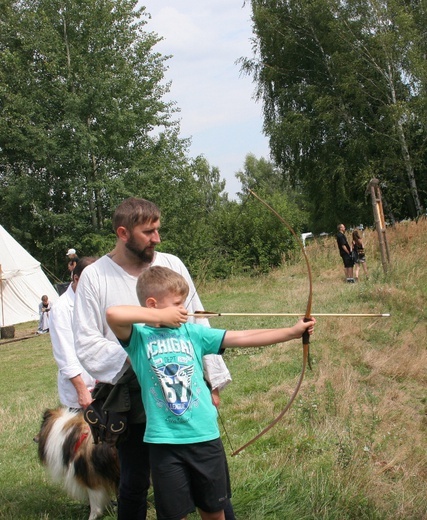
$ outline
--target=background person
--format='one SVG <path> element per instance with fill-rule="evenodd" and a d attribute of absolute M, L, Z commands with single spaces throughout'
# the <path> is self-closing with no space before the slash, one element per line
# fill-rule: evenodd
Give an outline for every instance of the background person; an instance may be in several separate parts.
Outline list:
<path fill-rule="evenodd" d="M 362 265 L 364 273 L 367 279 L 369 278 L 367 268 L 365 250 L 362 238 L 358 230 L 357 229 L 352 232 L 352 238 L 353 242 L 352 243 L 353 249 L 356 253 L 355 266 L 354 265 L 355 274 L 355 278 L 358 282 L 359 275 L 360 265 Z"/>
<path fill-rule="evenodd" d="M 208 328 L 201 325 L 187 323 L 187 310 L 184 305 L 189 291 L 188 285 L 181 275 L 165 267 L 154 266 L 142 272 L 138 279 L 137 292 L 141 306 L 115 306 L 107 309 L 107 321 L 129 356 L 142 388 L 142 397 L 147 416 L 147 426 L 144 439 L 149 445 L 150 459 L 157 515 L 158 520 L 183 519 L 197 507 L 203 520 L 224 520 L 224 501 L 231 495 L 226 459 L 219 433 L 216 410 L 211 401 L 210 394 L 203 380 L 203 368 L 202 357 L 206 354 L 218 354 L 224 347 L 259 347 L 300 338 L 306 330 L 312 334 L 315 320 L 305 323 L 303 318 L 290 328 L 229 331 Z"/>
<path fill-rule="evenodd" d="M 49 332 L 49 326 L 51 306 L 47 295 L 43 295 L 41 298 L 41 301 L 39 305 L 39 321 L 37 334 L 44 334 Z"/>
<path fill-rule="evenodd" d="M 340 255 L 342 259 L 344 266 L 345 275 L 347 283 L 354 283 L 353 270 L 354 262 L 351 253 L 351 248 L 349 244 L 345 235 L 345 228 L 344 224 L 339 224 L 337 227 L 337 231 L 336 239 Z"/>
<path fill-rule="evenodd" d="M 128 412 L 128 435 L 118 445 L 121 470 L 118 509 L 118 520 L 145 520 L 147 512 L 147 494 L 150 483 L 148 448 L 142 441 L 145 430 L 145 413 L 142 403 L 140 386 L 123 350 L 106 320 L 106 310 L 113 305 L 138 305 L 136 285 L 139 274 L 150 265 L 166 266 L 182 275 L 190 286 L 190 295 L 186 303 L 189 312 L 204 310 L 188 271 L 182 261 L 177 256 L 154 251 L 160 240 L 160 210 L 153 202 L 131 197 L 122 202 L 113 214 L 113 228 L 117 236 L 115 248 L 110 252 L 85 269 L 81 276 L 76 296 L 74 321 L 76 352 L 83 367 L 100 382 L 114 385 L 103 407 L 119 412 Z M 93 393 L 94 399 L 98 394 L 97 387 Z M 230 511 L 230 520 L 234 518 L 231 506 Z M 102 392 L 101 384 L 98 392 Z"/>
<path fill-rule="evenodd" d="M 58 393 L 61 404 L 72 409 L 84 409 L 93 401 L 91 392 L 95 385 L 95 379 L 84 370 L 77 357 L 74 344 L 74 327 L 73 322 L 75 294 L 82 271 L 97 259 L 93 257 L 84 257 L 79 259 L 72 274 L 72 280 L 65 293 L 60 296 L 51 311 L 50 324 L 50 334 L 54 358 L 58 367 Z"/>
<path fill-rule="evenodd" d="M 72 278 L 72 274 L 77 263 L 79 259 L 74 248 L 72 248 L 67 251 L 66 255 L 68 258 L 67 268 L 68 270 L 68 276 Z"/>

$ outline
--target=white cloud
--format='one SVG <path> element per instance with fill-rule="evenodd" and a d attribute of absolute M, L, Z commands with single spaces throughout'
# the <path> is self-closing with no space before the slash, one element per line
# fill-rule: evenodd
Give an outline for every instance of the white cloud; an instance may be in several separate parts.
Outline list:
<path fill-rule="evenodd" d="M 250 77 L 241 75 L 240 66 L 235 62 L 241 57 L 252 57 L 251 38 L 250 6 L 241 0 L 147 0 L 142 2 L 151 17 L 145 29 L 156 33 L 164 39 L 155 48 L 164 55 L 174 55 L 168 62 L 167 80 L 172 80 L 171 92 L 167 98 L 176 101 L 181 111 L 179 115 L 183 137 L 192 137 L 191 156 L 203 154 L 212 166 L 218 166 L 227 183 L 227 190 L 232 197 L 241 188 L 234 176 L 235 172 L 242 168 L 246 154 L 250 153 L 268 158 L 268 139 L 262 135 L 262 122 L 261 105 L 256 103 L 253 98 L 255 87 Z"/>

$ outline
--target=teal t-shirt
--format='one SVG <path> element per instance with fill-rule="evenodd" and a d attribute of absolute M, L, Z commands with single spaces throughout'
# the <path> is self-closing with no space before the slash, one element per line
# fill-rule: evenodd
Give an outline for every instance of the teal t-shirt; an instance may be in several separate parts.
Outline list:
<path fill-rule="evenodd" d="M 147 418 L 147 424 L 144 440 L 149 443 L 184 444 L 208 441 L 219 437 L 216 408 L 212 403 L 210 392 L 203 378 L 203 356 L 209 354 L 218 354 L 225 334 L 225 330 L 214 329 L 196 324 L 187 323 L 177 328 L 155 328 L 144 325 L 134 325 L 131 337 L 128 344 L 121 342 L 128 354 L 142 390 L 142 398 Z"/>

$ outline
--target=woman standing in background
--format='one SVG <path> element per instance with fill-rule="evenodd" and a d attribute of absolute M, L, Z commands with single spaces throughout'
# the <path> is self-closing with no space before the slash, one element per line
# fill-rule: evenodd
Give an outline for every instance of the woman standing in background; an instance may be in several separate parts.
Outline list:
<path fill-rule="evenodd" d="M 357 282 L 359 275 L 360 265 L 362 265 L 364 273 L 367 279 L 369 278 L 367 269 L 365 251 L 363 242 L 358 229 L 353 231 L 352 236 L 353 244 L 352 242 L 353 249 L 357 254 L 355 261 L 355 267 L 354 265 L 355 273 L 355 278 Z"/>

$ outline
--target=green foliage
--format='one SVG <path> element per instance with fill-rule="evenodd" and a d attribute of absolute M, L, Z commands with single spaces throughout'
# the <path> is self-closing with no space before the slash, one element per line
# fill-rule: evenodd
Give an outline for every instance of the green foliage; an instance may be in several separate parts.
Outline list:
<path fill-rule="evenodd" d="M 248 189 L 258 190 L 261 187 L 265 193 L 273 193 L 279 191 L 290 191 L 290 184 L 286 176 L 271 162 L 264 159 L 265 158 L 257 159 L 253 154 L 249 154 L 246 156 L 243 170 L 236 173 L 237 179 L 241 182 L 242 192 L 239 197 L 244 200 L 246 193 Z"/>
<path fill-rule="evenodd" d="M 425 126 L 417 108 L 418 103 L 425 105 L 425 76 L 420 57 L 425 55 L 424 28 L 417 27 L 416 20 L 423 13 L 424 6 L 395 2 L 380 4 L 366 0 L 339 4 L 329 0 L 280 2 L 265 0 L 252 0 L 255 52 L 255 58 L 242 61 L 243 69 L 254 76 L 258 86 L 258 96 L 264 102 L 264 128 L 269 137 L 274 159 L 294 184 L 300 186 L 311 202 L 313 231 L 331 230 L 338 221 L 371 223 L 369 202 L 364 195 L 367 184 L 373 176 L 382 181 L 390 212 L 399 217 L 421 215 L 426 193 L 426 186 L 423 161 L 424 147 L 419 140 L 416 147 L 414 139 L 426 139 Z"/>
<path fill-rule="evenodd" d="M 218 183 L 217 171 L 214 171 L 207 191 L 198 181 L 198 192 L 206 195 L 198 200 L 196 207 L 192 208 L 195 225 L 190 247 L 196 245 L 192 255 L 186 258 L 192 268 L 192 272 L 202 279 L 223 278 L 237 274 L 267 272 L 272 268 L 280 265 L 286 259 L 290 257 L 297 246 L 296 241 L 278 219 L 274 216 L 253 197 L 247 194 L 240 194 L 240 202 L 232 201 L 221 195 L 222 185 Z M 244 193 L 250 188 L 266 200 L 286 219 L 298 234 L 307 226 L 307 213 L 302 209 L 301 198 L 287 186 L 284 178 L 272 164 L 264 159 L 257 160 L 253 155 L 247 155 L 245 162 L 245 170 L 236 174 L 241 182 Z M 210 196 L 214 189 L 214 197 Z M 204 208 L 202 213 L 198 207 Z"/>
<path fill-rule="evenodd" d="M 182 173 L 181 159 L 186 143 L 177 139 L 177 127 L 171 118 L 175 109 L 161 100 L 168 87 L 162 85 L 165 58 L 153 50 L 158 38 L 144 30 L 144 9 L 136 9 L 136 1 L 84 0 L 78 2 L 38 0 L 34 2 L 7 2 L 4 9 L 5 18 L 1 25 L 0 46 L 0 151 L 0 216 L 5 227 L 28 237 L 22 244 L 53 270 L 60 271 L 65 247 L 77 247 L 85 235 L 98 233 L 102 236 L 111 232 L 108 225 L 113 209 L 126 195 L 143 193 L 144 187 L 156 184 L 161 176 L 163 191 L 174 189 Z M 80 254 L 99 253 L 102 247 L 99 243 L 94 250 L 79 249 Z M 91 239 L 85 239 L 82 247 L 90 247 Z"/>
<path fill-rule="evenodd" d="M 283 261 L 292 256 L 292 252 L 298 248 L 298 244 L 290 233 L 277 218 L 259 203 L 255 198 L 249 196 L 240 203 L 234 202 L 223 202 L 215 213 L 211 214 L 207 226 L 211 228 L 212 236 L 211 249 L 208 256 L 205 256 L 206 277 L 226 277 L 232 275 L 248 273 L 252 275 L 261 272 L 267 272 L 273 268 L 281 265 Z M 258 192 L 261 197 L 265 196 L 268 201 L 283 218 L 288 221 L 293 229 L 298 233 L 306 223 L 306 216 L 293 202 L 289 201 L 286 195 L 277 192 L 272 195 Z"/>
<path fill-rule="evenodd" d="M 228 245 L 237 249 L 242 259 L 240 263 L 248 268 L 258 267 L 264 273 L 272 267 L 280 265 L 287 251 L 292 251 L 296 246 L 289 232 L 280 222 L 277 218 L 265 209 L 254 198 L 249 198 L 243 204 L 240 219 L 234 221 L 237 234 L 240 238 L 232 242 L 228 241 Z M 290 221 L 290 225 L 297 230 L 300 226 L 299 213 L 296 207 L 291 208 L 285 196 L 276 193 L 273 198 L 269 198 L 269 202 L 283 218 Z M 261 198 L 264 193 L 260 193 Z M 255 262 L 252 266 L 253 258 Z"/>

